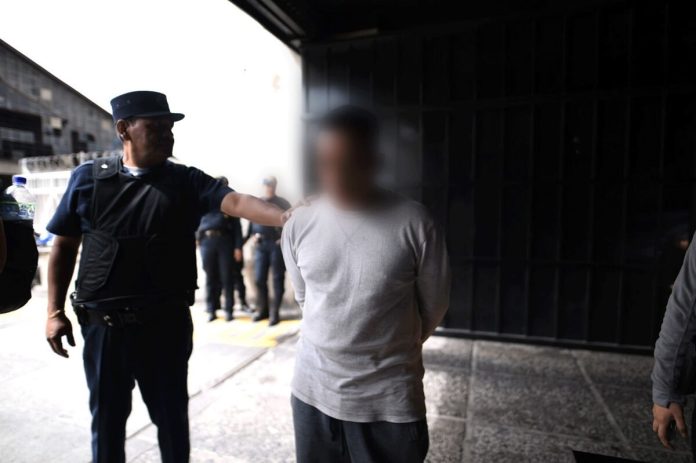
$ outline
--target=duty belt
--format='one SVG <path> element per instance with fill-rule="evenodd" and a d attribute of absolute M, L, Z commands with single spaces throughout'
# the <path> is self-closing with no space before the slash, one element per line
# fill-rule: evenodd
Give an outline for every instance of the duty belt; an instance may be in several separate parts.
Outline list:
<path fill-rule="evenodd" d="M 216 229 L 212 229 L 210 230 L 206 230 L 201 233 L 205 237 L 217 237 L 224 236 L 230 234 L 229 232 L 221 230 Z"/>
<path fill-rule="evenodd" d="M 82 305 L 75 305 L 74 310 L 78 318 L 80 325 L 100 325 L 112 327 L 124 327 L 134 325 L 142 325 L 147 324 L 163 317 L 171 316 L 173 311 L 182 310 L 188 310 L 186 303 L 182 301 L 180 304 L 171 304 L 143 307 L 126 306 L 122 308 L 106 310 L 92 309 L 87 309 Z"/>

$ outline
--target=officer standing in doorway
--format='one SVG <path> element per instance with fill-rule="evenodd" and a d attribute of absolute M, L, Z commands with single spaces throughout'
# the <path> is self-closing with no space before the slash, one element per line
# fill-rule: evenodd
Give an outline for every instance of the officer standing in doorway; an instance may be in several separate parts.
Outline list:
<path fill-rule="evenodd" d="M 137 382 L 153 423 L 157 426 L 160 451 L 163 463 L 187 462 L 189 458 L 187 367 L 192 348 L 192 323 L 189 309 L 196 287 L 195 232 L 201 217 L 207 213 L 220 210 L 230 216 L 242 217 L 274 227 L 281 227 L 287 216 L 280 208 L 251 196 L 238 193 L 198 169 L 171 162 L 174 139 L 172 132 L 173 124 L 185 115 L 170 112 L 165 94 L 147 91 L 137 91 L 118 96 L 111 101 L 116 131 L 123 144 L 123 156 L 103 159 L 81 165 L 73 173 L 65 193 L 47 229 L 56 235 L 48 266 L 48 312 L 46 336 L 51 348 L 58 356 L 69 357 L 61 338 L 75 346 L 71 324 L 65 313 L 64 305 L 80 245 L 82 249 L 75 293 L 71 296 L 84 338 L 83 360 L 90 396 L 93 462 L 124 462 L 125 425 L 131 409 L 131 393 Z"/>
<path fill-rule="evenodd" d="M 253 321 L 259 321 L 269 318 L 269 327 L 280 322 L 279 312 L 284 291 L 285 266 L 280 245 L 281 227 L 262 225 L 251 221 L 245 241 L 252 238 L 255 244 L 254 253 L 254 264 L 255 282 L 257 290 L 257 312 Z M 264 194 L 262 199 L 286 211 L 290 207 L 290 203 L 285 199 L 276 195 L 277 180 L 273 175 L 263 179 Z M 269 302 L 268 279 L 269 270 L 272 271 L 274 298 L 269 317 Z"/>
<path fill-rule="evenodd" d="M 233 320 L 234 298 L 234 291 L 237 289 L 242 307 L 246 306 L 246 289 L 244 285 L 242 273 L 242 251 L 243 239 L 240 218 L 228 216 L 220 211 L 214 211 L 203 216 L 197 233 L 199 242 L 203 266 L 206 276 L 206 303 L 210 321 L 214 321 L 216 317 L 216 312 L 221 306 L 220 302 L 221 294 L 224 293 L 225 302 L 224 307 L 227 322 Z M 224 185 L 228 185 L 228 181 L 224 176 L 217 179 Z"/>

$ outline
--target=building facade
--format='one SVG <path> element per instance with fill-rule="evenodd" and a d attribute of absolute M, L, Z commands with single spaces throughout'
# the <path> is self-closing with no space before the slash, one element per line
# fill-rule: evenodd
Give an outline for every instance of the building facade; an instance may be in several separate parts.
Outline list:
<path fill-rule="evenodd" d="M 17 160 L 27 157 L 106 150 L 113 147 L 115 138 L 112 120 L 109 113 L 0 39 L 0 172 L 7 174 L 19 170 Z"/>

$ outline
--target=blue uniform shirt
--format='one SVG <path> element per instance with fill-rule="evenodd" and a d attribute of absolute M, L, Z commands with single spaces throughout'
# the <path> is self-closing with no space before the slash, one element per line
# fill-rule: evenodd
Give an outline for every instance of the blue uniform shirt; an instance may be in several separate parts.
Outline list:
<path fill-rule="evenodd" d="M 56 235 L 77 237 L 90 231 L 91 200 L 94 186 L 92 161 L 88 161 L 75 169 L 72 174 L 65 193 L 53 217 L 47 226 L 47 230 Z M 163 165 L 152 169 L 169 169 L 182 168 L 186 169 L 186 183 L 180 187 L 189 191 L 194 205 L 195 213 L 191 220 L 190 229 L 182 231 L 194 233 L 202 216 L 210 212 L 219 211 L 224 196 L 234 190 L 198 169 L 193 167 L 184 167 L 168 161 Z M 137 170 L 124 167 L 124 172 L 134 175 L 141 175 L 146 176 L 150 170 Z"/>

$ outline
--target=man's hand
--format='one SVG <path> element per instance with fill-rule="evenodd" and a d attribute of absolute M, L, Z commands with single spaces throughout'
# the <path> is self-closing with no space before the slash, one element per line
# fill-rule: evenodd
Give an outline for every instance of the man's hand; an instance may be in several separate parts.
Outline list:
<path fill-rule="evenodd" d="M 66 358 L 70 357 L 67 351 L 63 346 L 62 341 L 62 337 L 65 336 L 69 345 L 74 347 L 75 345 L 72 328 L 72 324 L 65 314 L 64 310 L 57 310 L 49 313 L 46 325 L 46 338 L 51 348 L 56 354 Z"/>
<path fill-rule="evenodd" d="M 660 441 L 665 448 L 673 449 L 668 436 L 669 427 L 672 421 L 676 421 L 676 427 L 681 436 L 688 439 L 688 431 L 685 423 L 682 406 L 677 403 L 670 403 L 668 408 L 662 407 L 656 404 L 653 405 L 653 431 L 657 434 Z"/>
<path fill-rule="evenodd" d="M 238 248 L 236 249 L 234 249 L 234 258 L 236 262 L 241 262 L 242 260 L 243 255 L 242 254 L 242 249 Z"/>
<path fill-rule="evenodd" d="M 62 344 L 62 337 L 66 335 L 69 345 L 75 346 L 71 324 L 63 309 L 67 292 L 73 272 L 81 239 L 81 237 L 58 236 L 54 239 L 48 266 L 48 317 L 46 325 L 46 338 L 55 354 L 68 358 L 68 354 Z"/>
<path fill-rule="evenodd" d="M 293 207 L 283 212 L 281 219 L 282 225 L 286 225 L 285 224 L 290 218 L 295 208 Z"/>

